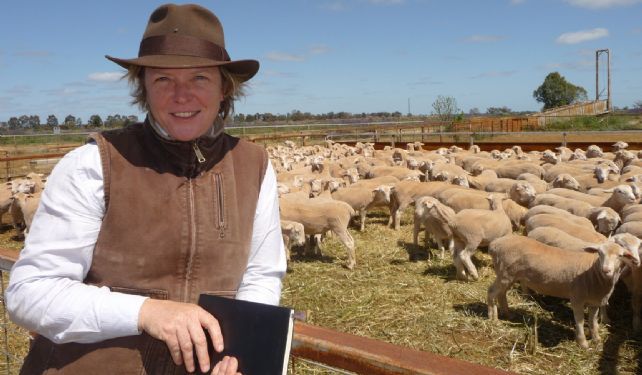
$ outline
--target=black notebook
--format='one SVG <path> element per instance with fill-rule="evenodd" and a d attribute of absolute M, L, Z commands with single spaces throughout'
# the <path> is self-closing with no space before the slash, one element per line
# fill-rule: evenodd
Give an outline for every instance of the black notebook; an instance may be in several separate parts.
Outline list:
<path fill-rule="evenodd" d="M 200 294 L 198 304 L 214 316 L 219 321 L 224 341 L 224 349 L 222 353 L 215 352 L 208 334 L 208 346 L 212 367 L 226 355 L 236 357 L 239 363 L 238 371 L 245 375 L 286 375 L 293 329 L 293 310 L 289 308 L 227 298 L 213 295 Z"/>

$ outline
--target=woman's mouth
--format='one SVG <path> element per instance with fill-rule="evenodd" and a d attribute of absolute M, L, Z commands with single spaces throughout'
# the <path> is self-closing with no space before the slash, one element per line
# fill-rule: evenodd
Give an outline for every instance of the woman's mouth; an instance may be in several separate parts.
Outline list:
<path fill-rule="evenodd" d="M 190 112 L 178 112 L 172 113 L 173 116 L 181 118 L 189 118 L 194 116 L 200 112 L 198 111 L 192 111 Z"/>

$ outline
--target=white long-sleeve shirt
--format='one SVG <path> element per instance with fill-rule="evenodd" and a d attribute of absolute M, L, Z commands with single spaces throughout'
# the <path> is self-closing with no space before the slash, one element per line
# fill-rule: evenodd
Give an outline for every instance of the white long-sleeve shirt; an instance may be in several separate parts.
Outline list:
<path fill-rule="evenodd" d="M 11 272 L 9 285 L 6 291 L 6 306 L 12 320 L 23 327 L 43 335 L 56 343 L 72 342 L 89 343 L 116 337 L 138 334 L 138 314 L 145 297 L 112 292 L 108 288 L 82 284 L 92 264 L 93 252 L 105 212 L 102 167 L 97 145 L 89 143 L 70 152 L 58 163 L 50 175 L 23 249 Z M 279 304 L 282 278 L 285 274 L 286 264 L 280 225 L 275 172 L 268 162 L 257 205 L 248 265 L 235 298 L 271 304 Z M 210 272 L 222 272 L 214 267 Z"/>

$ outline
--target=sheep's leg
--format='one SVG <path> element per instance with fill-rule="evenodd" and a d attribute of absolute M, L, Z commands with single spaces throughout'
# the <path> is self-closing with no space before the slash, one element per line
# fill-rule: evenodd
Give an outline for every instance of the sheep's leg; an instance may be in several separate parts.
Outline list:
<path fill-rule="evenodd" d="M 454 238 L 452 237 L 450 237 L 449 240 L 448 248 L 450 253 L 453 254 L 454 252 Z M 442 259 L 444 258 L 444 254 L 442 252 Z"/>
<path fill-rule="evenodd" d="M 391 227 L 393 226 L 396 219 L 396 216 L 398 208 L 398 204 L 396 200 L 391 198 L 391 200 L 388 207 L 389 207 L 390 217 L 389 216 L 388 226 Z"/>
<path fill-rule="evenodd" d="M 284 247 L 286 251 L 286 258 L 287 262 L 290 262 L 291 258 L 291 252 L 290 241 L 289 236 L 284 236 Z"/>
<path fill-rule="evenodd" d="M 473 280 L 478 280 L 479 276 L 477 271 L 471 259 L 472 256 L 476 250 L 478 244 L 479 244 L 478 240 L 473 242 L 469 242 L 464 249 L 460 251 L 459 256 L 469 276 L 473 278 Z"/>
<path fill-rule="evenodd" d="M 507 291 L 513 283 L 512 280 L 508 280 L 498 275 L 494 282 L 490 286 L 487 293 L 488 315 L 489 319 L 494 320 L 498 319 L 497 303 L 503 316 L 508 316 L 509 314 L 507 299 L 506 295 Z"/>
<path fill-rule="evenodd" d="M 571 306 L 573 311 L 575 322 L 576 341 L 580 347 L 584 348 L 588 348 L 588 343 L 585 336 L 584 329 L 584 305 L 579 303 L 576 301 L 571 301 Z"/>
<path fill-rule="evenodd" d="M 588 307 L 589 312 L 588 316 L 589 320 L 589 330 L 591 337 L 594 342 L 598 342 L 600 339 L 599 328 L 598 317 L 598 313 L 600 308 L 593 306 Z"/>
<path fill-rule="evenodd" d="M 356 264 L 355 245 L 353 238 L 347 229 L 341 229 L 336 231 L 335 231 L 341 242 L 345 245 L 348 250 L 348 260 L 347 269 L 353 269 Z"/>
<path fill-rule="evenodd" d="M 460 256 L 461 251 L 463 251 L 463 250 L 458 242 L 455 247 L 455 251 L 453 253 L 453 263 L 456 269 L 456 278 L 459 280 L 466 280 L 466 272 Z"/>
<path fill-rule="evenodd" d="M 440 259 L 444 259 L 445 249 L 445 247 L 443 243 L 443 239 L 437 236 L 435 236 L 435 242 L 437 243 L 437 247 L 440 251 L 439 256 Z"/>
<path fill-rule="evenodd" d="M 361 208 L 359 211 L 360 217 L 360 231 L 362 231 L 362 233 L 365 229 L 365 223 L 367 211 L 365 208 Z"/>
<path fill-rule="evenodd" d="M 419 217 L 415 216 L 414 218 L 413 233 L 413 244 L 416 246 L 418 246 L 418 234 L 421 228 L 421 223 Z"/>
<path fill-rule="evenodd" d="M 599 313 L 600 321 L 604 324 L 610 324 L 611 322 L 607 312 L 608 305 L 604 305 L 599 307 Z"/>

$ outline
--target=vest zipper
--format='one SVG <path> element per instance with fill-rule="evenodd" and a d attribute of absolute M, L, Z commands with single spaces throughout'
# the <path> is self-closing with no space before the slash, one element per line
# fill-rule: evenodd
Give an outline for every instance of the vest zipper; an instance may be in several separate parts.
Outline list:
<path fill-rule="evenodd" d="M 203 164 L 206 160 L 204 156 L 201 151 L 196 142 L 193 142 L 192 145 L 194 151 L 196 156 L 199 163 Z"/>
<path fill-rule="evenodd" d="M 189 295 L 189 288 L 192 275 L 192 265 L 195 252 L 196 248 L 196 225 L 195 210 L 194 199 L 193 180 L 188 178 L 189 201 L 190 219 L 190 242 L 188 258 L 186 269 L 185 278 L 184 301 L 187 302 L 190 300 Z"/>
<path fill-rule="evenodd" d="M 224 239 L 225 235 L 225 228 L 226 224 L 225 219 L 225 208 L 224 199 L 225 199 L 223 186 L 223 178 L 222 173 L 215 173 L 214 175 L 216 186 L 216 190 L 218 205 L 218 219 L 219 237 Z"/>

